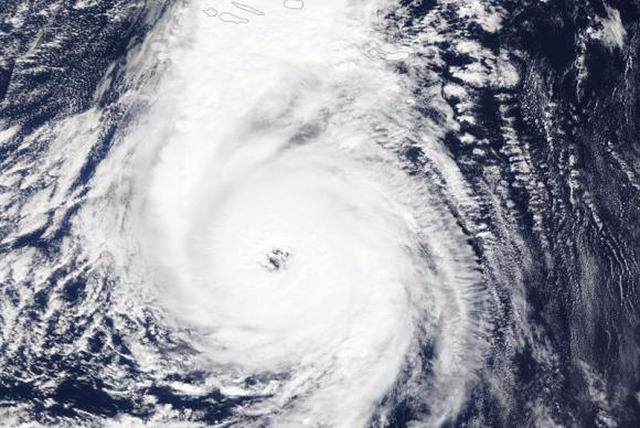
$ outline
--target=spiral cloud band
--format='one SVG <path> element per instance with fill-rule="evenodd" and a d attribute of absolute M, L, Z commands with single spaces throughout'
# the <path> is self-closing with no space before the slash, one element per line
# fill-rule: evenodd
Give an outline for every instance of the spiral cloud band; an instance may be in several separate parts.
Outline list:
<path fill-rule="evenodd" d="M 122 223 L 122 237 L 104 237 L 114 254 L 137 254 L 134 259 L 115 257 L 115 270 L 132 287 L 119 296 L 127 302 L 132 294 L 148 301 L 198 357 L 189 364 L 211 374 L 200 393 L 215 389 L 231 398 L 252 397 L 251 402 L 234 411 L 245 426 L 254 418 L 256 426 L 268 421 L 275 426 L 364 426 L 375 420 L 385 425 L 392 405 L 386 395 L 423 401 L 421 423 L 439 425 L 460 412 L 487 348 L 486 334 L 491 325 L 486 296 L 471 247 L 441 195 L 442 184 L 436 182 L 437 174 L 449 174 L 447 158 L 434 135 L 421 128 L 410 77 L 394 72 L 394 62 L 407 54 L 389 46 L 380 17 L 385 3 L 334 1 L 306 3 L 304 8 L 283 7 L 279 2 L 263 3 L 245 24 L 225 22 L 199 4 L 176 5 L 170 20 L 159 26 L 138 57 L 131 56 L 130 74 L 145 73 L 151 56 L 163 64 L 152 88 L 144 91 L 147 106 L 109 161 L 129 165 L 120 180 L 129 183 L 127 210 L 108 216 Z M 434 181 L 421 177 L 403 154 L 409 147 L 433 154 Z M 105 206 L 99 203 L 82 213 L 78 227 L 86 236 Z M 159 363 L 142 347 L 132 345 L 133 351 L 155 371 Z M 101 173 L 110 174 L 108 161 Z"/>

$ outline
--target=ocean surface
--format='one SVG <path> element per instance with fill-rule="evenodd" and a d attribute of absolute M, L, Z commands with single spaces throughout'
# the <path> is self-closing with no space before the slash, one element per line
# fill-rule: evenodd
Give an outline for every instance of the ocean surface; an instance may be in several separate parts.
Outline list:
<path fill-rule="evenodd" d="M 11 427 L 607 427 L 640 427 L 640 2 L 636 0 L 183 0 L 3 0 L 0 6 L 0 425 Z"/>

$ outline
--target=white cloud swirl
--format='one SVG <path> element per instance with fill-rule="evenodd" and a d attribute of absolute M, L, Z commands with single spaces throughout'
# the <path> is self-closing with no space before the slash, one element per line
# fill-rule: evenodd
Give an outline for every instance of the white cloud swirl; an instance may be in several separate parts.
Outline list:
<path fill-rule="evenodd" d="M 385 52 L 385 41 L 377 35 L 373 17 L 384 2 L 364 4 L 336 0 L 306 4 L 304 11 L 291 11 L 278 2 L 259 5 L 265 14 L 240 27 L 212 21 L 199 5 L 184 5 L 152 44 L 156 56 L 170 64 L 152 96 L 152 107 L 123 144 L 133 156 L 134 196 L 127 216 L 135 247 L 140 243 L 151 276 L 141 280 L 144 288 L 154 288 L 168 320 L 191 332 L 187 340 L 200 352 L 202 365 L 218 375 L 213 385 L 230 396 L 259 394 L 266 398 L 238 412 L 238 418 L 261 416 L 278 426 L 364 426 L 373 416 L 384 420 L 387 409 L 378 406 L 395 387 L 399 396 L 429 401 L 423 422 L 437 425 L 460 410 L 486 347 L 483 334 L 488 322 L 483 314 L 484 295 L 471 248 L 437 193 L 437 186 L 409 173 L 397 154 L 409 138 L 418 141 L 446 167 L 447 157 L 437 143 L 416 132 L 413 96 L 407 82 L 390 68 L 389 58 L 366 54 L 371 42 Z M 242 383 L 251 376 L 258 377 L 257 385 Z M 432 355 L 425 354 L 424 346 L 433 347 Z"/>

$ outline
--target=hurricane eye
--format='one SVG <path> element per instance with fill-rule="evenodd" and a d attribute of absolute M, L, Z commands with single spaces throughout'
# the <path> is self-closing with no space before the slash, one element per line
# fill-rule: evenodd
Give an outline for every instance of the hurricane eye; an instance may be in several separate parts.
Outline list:
<path fill-rule="evenodd" d="M 272 248 L 265 256 L 265 261 L 260 265 L 269 271 L 278 271 L 286 269 L 291 254 L 287 251 L 279 248 Z"/>

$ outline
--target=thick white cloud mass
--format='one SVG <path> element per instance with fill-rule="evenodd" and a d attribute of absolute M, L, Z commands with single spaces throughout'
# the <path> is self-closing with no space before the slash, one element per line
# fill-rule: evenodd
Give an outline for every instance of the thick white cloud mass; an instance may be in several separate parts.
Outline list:
<path fill-rule="evenodd" d="M 108 262 L 122 284 L 113 299 L 134 312 L 150 305 L 191 346 L 197 358 L 183 363 L 212 373 L 207 385 L 191 394 L 216 389 L 231 397 L 263 397 L 235 411 L 240 425 L 272 423 L 276 426 L 365 426 L 373 417 L 384 424 L 386 396 L 427 402 L 429 410 L 419 424 L 438 425 L 459 412 L 487 349 L 486 332 L 491 325 L 486 296 L 472 250 L 441 194 L 445 185 L 457 195 L 456 203 L 464 204 L 468 197 L 451 160 L 441 145 L 438 126 L 426 127 L 414 110 L 426 98 L 416 99 L 414 77 L 395 72 L 395 61 L 417 54 L 423 41 L 401 44 L 388 42 L 382 19 L 386 2 L 306 1 L 303 9 L 272 0 L 247 8 L 207 8 L 203 1 L 177 5 L 140 50 L 129 54 L 132 87 L 152 69 L 159 70 L 152 82 L 132 92 L 147 105 L 98 171 L 92 194 L 96 202 L 83 209 L 75 226 L 77 236 L 93 237 L 83 248 L 95 247 L 96 258 L 106 247 L 115 260 Z M 411 146 L 428 154 L 436 175 L 416 176 L 401 153 Z M 132 339 L 130 347 L 148 371 L 172 370 L 171 364 Z M 106 231 L 98 240 L 96 230 Z"/>

